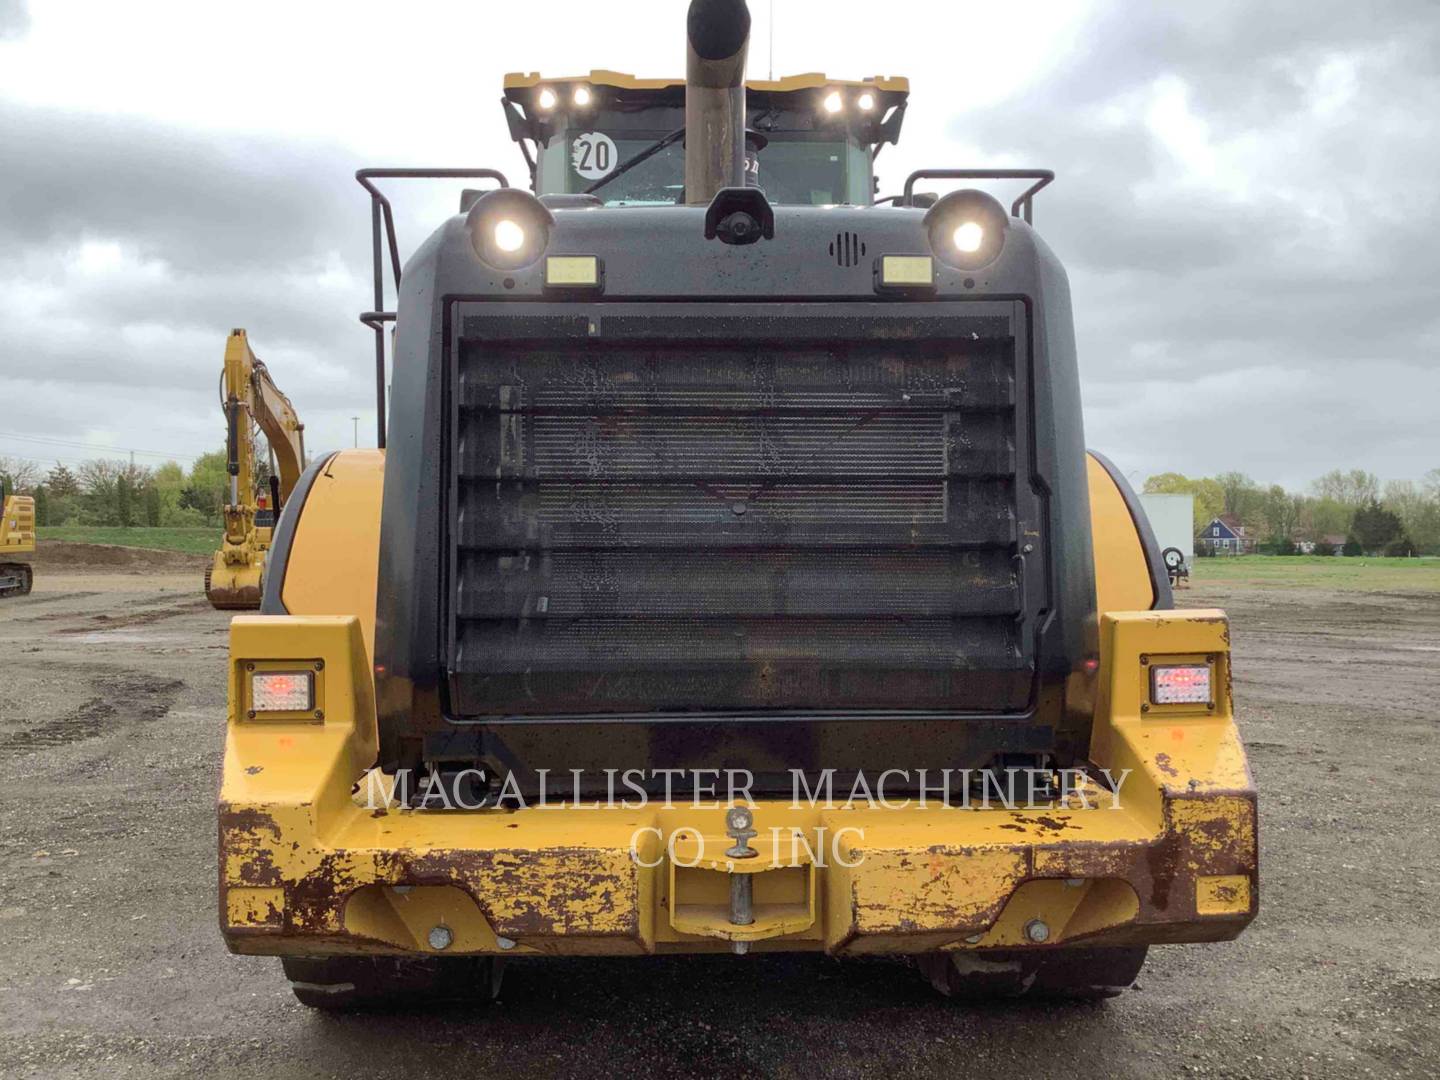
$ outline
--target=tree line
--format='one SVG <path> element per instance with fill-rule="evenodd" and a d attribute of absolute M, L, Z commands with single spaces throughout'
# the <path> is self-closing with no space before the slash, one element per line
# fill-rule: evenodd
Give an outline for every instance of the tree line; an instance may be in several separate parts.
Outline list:
<path fill-rule="evenodd" d="M 1226 472 L 1213 477 L 1192 478 L 1173 472 L 1151 476 L 1143 486 L 1146 493 L 1189 494 L 1194 497 L 1194 524 L 1197 533 L 1216 517 L 1230 513 L 1246 527 L 1247 535 L 1258 539 L 1258 551 L 1276 554 L 1295 554 L 1301 543 L 1314 544 L 1317 554 L 1440 555 L 1440 471 L 1438 467 L 1427 472 L 1421 481 L 1382 481 L 1365 470 L 1334 470 L 1315 480 L 1305 492 L 1292 492 L 1277 484 L 1261 485 L 1241 472 Z"/>
<path fill-rule="evenodd" d="M 72 525 L 135 527 L 201 527 L 221 524 L 220 512 L 229 494 L 225 452 L 215 451 L 198 457 L 188 471 L 173 461 L 151 468 L 116 459 L 91 459 L 71 467 L 58 462 L 49 470 L 30 460 L 0 457 L 0 479 L 9 493 L 31 494 L 35 499 L 36 523 L 40 527 Z"/>

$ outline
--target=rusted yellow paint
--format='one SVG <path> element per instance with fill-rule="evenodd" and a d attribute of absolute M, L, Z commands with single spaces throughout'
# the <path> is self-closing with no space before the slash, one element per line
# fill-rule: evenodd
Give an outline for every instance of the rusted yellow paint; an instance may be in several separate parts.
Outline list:
<path fill-rule="evenodd" d="M 248 617 L 232 623 L 231 697 L 239 703 L 248 662 L 323 661 L 326 701 L 323 722 L 257 721 L 231 706 L 221 805 L 222 886 L 231 947 L 251 952 L 416 950 L 427 918 L 453 928 L 461 951 L 493 952 L 502 936 L 519 952 L 632 953 L 726 949 L 724 917 L 724 805 L 600 809 L 560 804 L 517 811 L 416 811 L 387 806 L 386 783 L 369 784 L 377 743 L 367 644 L 357 617 Z M 1052 940 L 1197 940 L 1234 935 L 1254 912 L 1254 890 L 1199 884 L 1201 878 L 1254 880 L 1254 794 L 1225 693 L 1214 710 L 1171 715 L 1142 712 L 1148 693 L 1140 656 L 1209 656 L 1228 679 L 1228 628 L 1220 612 L 1107 612 L 1099 626 L 1103 660 L 1091 758 L 1121 781 L 1117 793 L 1089 782 L 1084 800 L 1037 810 L 860 804 L 757 803 L 757 903 L 768 906 L 755 949 L 804 948 L 860 953 L 975 947 L 1023 945 L 1025 923 L 1040 917 L 1052 928 Z M 281 890 L 284 919 L 254 923 L 245 890 Z M 703 869 L 673 874 L 664 849 L 682 831 L 676 850 Z M 434 888 L 419 901 L 397 901 L 394 886 Z"/>
<path fill-rule="evenodd" d="M 1198 915 L 1222 915 L 1248 911 L 1251 903 L 1250 878 L 1243 875 L 1217 875 L 1198 877 L 1196 884 L 1196 907 Z"/>
<path fill-rule="evenodd" d="M 231 887 L 226 894 L 226 917 L 230 925 L 246 927 L 272 927 L 278 929 L 282 923 L 284 907 L 284 889 L 279 887 Z"/>

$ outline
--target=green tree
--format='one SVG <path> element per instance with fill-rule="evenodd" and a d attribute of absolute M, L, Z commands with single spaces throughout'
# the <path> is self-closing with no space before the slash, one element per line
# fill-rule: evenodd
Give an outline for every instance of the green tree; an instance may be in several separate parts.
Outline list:
<path fill-rule="evenodd" d="M 1405 536 L 1416 551 L 1427 554 L 1440 553 L 1440 482 L 1432 487 L 1425 479 L 1418 485 L 1410 481 L 1392 481 L 1385 484 L 1382 505 L 1400 517 Z M 1440 470 L 1436 480 L 1440 481 Z"/>
<path fill-rule="evenodd" d="M 1316 536 L 1348 534 L 1355 509 L 1328 497 L 1312 499 L 1308 504 L 1309 527 Z"/>
<path fill-rule="evenodd" d="M 133 526 L 133 510 L 134 492 L 130 478 L 123 473 L 116 479 L 115 492 L 115 509 L 116 523 L 125 529 Z"/>
<path fill-rule="evenodd" d="M 73 472 L 62 463 L 57 462 L 55 466 L 50 471 L 45 482 L 52 495 L 60 497 L 67 497 L 79 494 L 80 490 L 80 484 Z"/>
<path fill-rule="evenodd" d="M 179 505 L 200 511 L 208 521 L 218 521 L 220 511 L 227 500 L 229 481 L 225 452 L 221 450 L 202 455 L 194 461 Z"/>
<path fill-rule="evenodd" d="M 45 527 L 50 525 L 49 514 L 50 503 L 49 494 L 45 486 L 42 484 L 37 486 L 33 489 L 35 520 L 36 527 Z"/>
<path fill-rule="evenodd" d="M 162 516 L 162 501 L 159 488 L 153 482 L 146 485 L 143 491 L 143 499 L 145 522 L 150 528 L 161 526 Z"/>
<path fill-rule="evenodd" d="M 1391 545 L 1403 539 L 1403 523 L 1397 514 L 1384 508 L 1378 502 L 1372 501 L 1356 511 L 1352 526 L 1352 536 L 1366 554 L 1379 554 Z"/>
<path fill-rule="evenodd" d="M 93 459 L 81 463 L 77 468 L 77 479 L 82 493 L 81 516 L 84 524 L 105 525 L 119 525 L 117 485 L 125 470 L 125 463 L 104 459 Z"/>
<path fill-rule="evenodd" d="M 1294 547 L 1293 540 L 1305 507 L 1304 497 L 1289 494 L 1281 485 L 1272 485 L 1265 491 L 1262 502 L 1262 513 L 1269 538 L 1276 543 Z M 1291 552 L 1276 552 L 1282 554 Z"/>
<path fill-rule="evenodd" d="M 1330 499 L 1353 510 L 1379 500 L 1380 488 L 1378 477 L 1361 469 L 1346 471 L 1336 469 L 1313 482 L 1315 493 L 1322 499 Z"/>
<path fill-rule="evenodd" d="M 30 493 L 39 479 L 39 470 L 35 463 L 25 458 L 0 456 L 0 481 L 9 495 Z"/>

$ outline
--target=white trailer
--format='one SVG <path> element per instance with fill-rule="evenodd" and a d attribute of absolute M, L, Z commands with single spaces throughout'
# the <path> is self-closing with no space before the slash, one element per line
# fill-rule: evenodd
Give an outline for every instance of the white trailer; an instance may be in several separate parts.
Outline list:
<path fill-rule="evenodd" d="M 1183 553 L 1185 567 L 1192 566 L 1194 558 L 1194 497 L 1188 494 L 1155 494 L 1143 493 L 1139 497 L 1160 549 L 1175 548 Z"/>

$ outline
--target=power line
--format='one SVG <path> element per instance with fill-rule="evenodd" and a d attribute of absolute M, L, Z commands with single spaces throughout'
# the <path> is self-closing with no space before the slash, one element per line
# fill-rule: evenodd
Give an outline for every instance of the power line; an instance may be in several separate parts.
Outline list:
<path fill-rule="evenodd" d="M 197 456 L 197 455 L 172 452 L 163 452 L 127 447 L 123 447 L 47 437 L 26 435 L 9 432 L 0 432 L 0 438 L 12 439 L 34 443 L 72 448 L 156 457 L 169 460 Z"/>

